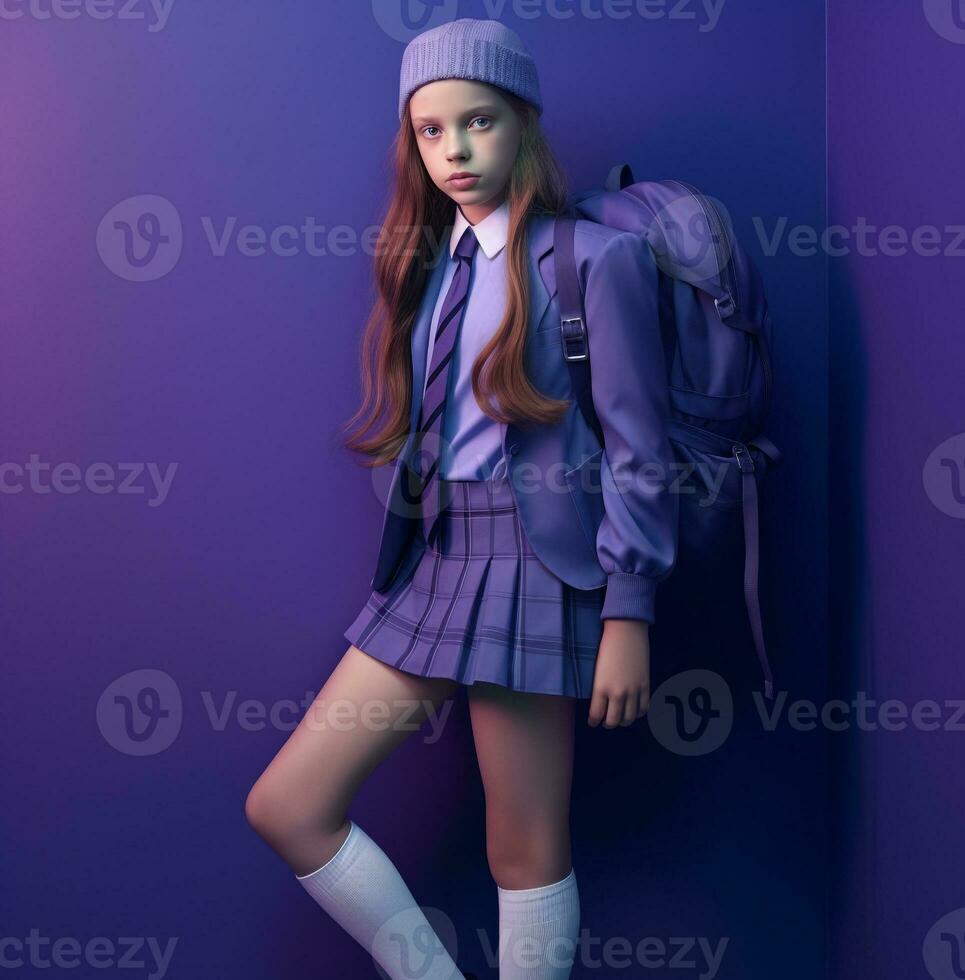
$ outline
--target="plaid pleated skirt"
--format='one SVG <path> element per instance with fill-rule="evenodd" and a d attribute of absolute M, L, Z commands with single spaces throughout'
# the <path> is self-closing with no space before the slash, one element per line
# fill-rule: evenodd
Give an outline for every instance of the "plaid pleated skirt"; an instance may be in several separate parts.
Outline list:
<path fill-rule="evenodd" d="M 433 537 L 409 576 L 393 582 L 385 593 L 373 592 L 343 636 L 366 653 L 398 669 L 423 676 L 451 678 L 467 686 L 480 680 L 520 691 L 589 699 L 603 624 L 600 618 L 606 587 L 581 591 L 562 581 L 538 560 L 523 530 L 508 479 L 487 481 L 445 481 L 449 488 L 448 505 L 440 513 Z M 422 520 L 411 548 L 427 541 Z"/>

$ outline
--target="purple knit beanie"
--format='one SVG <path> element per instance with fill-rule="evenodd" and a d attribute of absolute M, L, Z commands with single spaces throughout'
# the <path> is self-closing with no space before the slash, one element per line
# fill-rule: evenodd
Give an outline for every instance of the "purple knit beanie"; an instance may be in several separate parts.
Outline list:
<path fill-rule="evenodd" d="M 400 121 L 404 118 L 409 97 L 419 87 L 431 81 L 448 78 L 460 78 L 481 81 L 503 88 L 532 103 L 542 115 L 542 105 L 536 66 L 516 33 L 498 21 L 489 19 L 460 18 L 433 28 L 413 38 L 405 48 L 402 59 L 398 108 Z"/>

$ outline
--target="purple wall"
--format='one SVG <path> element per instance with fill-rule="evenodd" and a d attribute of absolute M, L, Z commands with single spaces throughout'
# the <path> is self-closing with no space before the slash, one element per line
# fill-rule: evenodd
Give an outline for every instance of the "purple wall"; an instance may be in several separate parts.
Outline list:
<path fill-rule="evenodd" d="M 244 795 L 300 714 L 346 648 L 341 633 L 366 598 L 381 515 L 369 474 L 339 448 L 339 426 L 357 405 L 356 343 L 371 297 L 370 254 L 358 242 L 382 214 L 403 38 L 389 2 L 355 4 L 175 2 L 162 23 L 147 4 L 78 7 L 78 16 L 44 19 L 10 0 L 0 34 L 3 377 L 0 392 L 4 463 L 60 467 L 56 482 L 8 467 L 2 508 L 3 744 L 3 938 L 75 941 L 84 976 L 122 953 L 121 936 L 175 944 L 166 974 L 179 977 L 369 977 L 371 962 L 310 900 L 243 819 Z M 450 2 L 450 16 L 498 16 L 520 32 L 540 65 L 547 131 L 576 189 L 601 182 L 612 162 L 630 161 L 639 177 L 682 177 L 724 202 L 766 279 L 776 330 L 777 407 L 769 434 L 787 455 L 765 498 L 762 605 L 777 685 L 791 700 L 825 697 L 829 648 L 839 664 L 853 652 L 827 624 L 827 303 L 825 259 L 765 245 L 775 227 L 825 225 L 825 17 L 814 0 L 745 0 L 709 17 L 703 4 L 492 6 Z M 669 584 L 654 635 L 654 685 L 685 668 L 716 669 L 731 683 L 731 731 L 719 746 L 690 757 L 650 728 L 580 730 L 572 832 L 586 928 L 594 942 L 655 940 L 635 967 L 579 965 L 573 976 L 819 977 L 824 966 L 827 829 L 827 735 L 782 723 L 767 732 L 750 695 L 760 684 L 737 579 L 719 605 L 691 615 L 692 600 Z M 853 519 L 875 541 L 882 632 L 894 639 L 911 625 L 905 610 L 952 586 L 924 556 L 908 576 L 908 536 L 893 530 L 913 507 L 951 560 L 960 526 L 929 505 L 918 476 L 928 449 L 954 433 L 948 396 L 894 434 L 857 411 L 869 401 L 889 411 L 896 382 L 916 393 L 952 367 L 947 338 L 926 335 L 952 311 L 948 264 L 922 261 L 915 312 L 901 308 L 893 263 L 836 267 L 837 370 L 859 376 L 842 411 L 875 462 L 903 461 Z M 464 967 L 485 968 L 478 930 L 495 942 L 495 889 L 484 860 L 483 800 L 462 696 L 439 737 L 414 736 L 368 781 L 351 812 L 391 855 L 422 904 L 444 910 L 458 936 Z M 856 168 L 834 170 L 838 214 L 883 202 L 934 222 L 950 212 L 951 180 L 908 193 L 921 168 L 906 146 L 929 142 L 939 164 L 949 157 L 934 134 L 954 126 L 950 100 L 963 49 L 920 37 L 922 59 L 947 59 L 945 114 L 921 106 L 913 70 L 895 82 L 894 61 L 869 43 L 858 7 L 834 41 L 838 51 L 859 43 L 866 59 L 837 58 L 837 159 L 866 159 L 901 178 L 890 184 Z M 898 646 L 879 682 L 888 691 L 943 695 L 942 635 L 920 630 Z M 299 226 L 312 219 L 323 227 L 320 256 L 286 233 L 259 255 L 217 241 L 226 228 Z M 928 792 L 899 810 L 885 801 L 909 788 L 894 778 L 878 785 L 885 818 L 912 822 L 928 813 Z M 879 852 L 893 887 L 922 873 L 907 846 Z M 916 117 L 910 142 L 885 114 L 870 131 L 856 125 L 890 100 Z M 955 906 L 950 884 L 935 886 L 905 952 L 933 918 Z M 917 743 L 907 736 L 891 741 L 882 773 L 906 774 Z M 152 228 L 126 253 L 123 236 L 145 210 L 161 215 L 161 242 Z M 871 559 L 863 549 L 849 557 L 870 589 Z M 930 684 L 896 668 L 928 658 Z M 865 145 L 887 134 L 896 142 L 887 161 Z M 920 851 L 937 864 L 944 847 L 935 833 Z M 932 765 L 920 787 L 935 791 L 944 775 Z M 938 318 L 916 313 L 943 291 Z M 705 965 L 706 946 L 724 951 L 716 971 Z M 895 284 L 889 305 L 878 299 L 878 279 Z M 871 326 L 886 345 L 856 342 Z M 870 370 L 890 387 L 875 400 Z M 870 614 L 868 596 L 848 614 Z"/>
<path fill-rule="evenodd" d="M 861 220 L 877 228 L 862 248 L 852 239 L 846 253 L 830 258 L 832 416 L 831 459 L 833 513 L 831 658 L 834 696 L 852 700 L 860 690 L 879 705 L 892 698 L 892 731 L 877 708 L 869 712 L 869 730 L 852 729 L 835 736 L 833 916 L 831 926 L 833 976 L 887 979 L 965 977 L 965 911 L 961 817 L 965 767 L 960 711 L 965 675 L 961 656 L 965 433 L 964 341 L 959 326 L 965 294 L 965 191 L 960 172 L 963 147 L 961 95 L 965 74 L 965 22 L 957 0 L 891 4 L 836 0 L 829 8 L 829 215 L 831 224 L 853 227 Z"/>

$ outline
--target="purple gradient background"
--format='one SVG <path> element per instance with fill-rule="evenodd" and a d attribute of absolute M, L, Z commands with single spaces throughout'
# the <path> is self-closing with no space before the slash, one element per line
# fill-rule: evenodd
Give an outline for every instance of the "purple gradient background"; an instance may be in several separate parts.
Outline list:
<path fill-rule="evenodd" d="M 963 698 L 965 671 L 961 662 L 964 524 L 932 504 L 923 483 L 950 499 L 950 476 L 925 468 L 933 449 L 964 430 L 965 390 L 961 380 L 965 346 L 959 324 L 965 296 L 962 242 L 957 257 L 909 255 L 901 257 L 851 255 L 830 260 L 832 542 L 831 690 L 836 697 L 862 690 L 880 702 L 893 697 L 905 704 Z M 832 739 L 835 767 L 830 810 L 835 831 L 830 949 L 835 977 L 906 978 L 928 975 L 923 968 L 923 941 L 935 921 L 965 906 L 961 820 L 965 781 L 961 718 L 955 731 L 902 730 L 843 734 Z M 829 20 L 829 210 L 832 223 L 852 226 L 860 216 L 878 227 L 965 226 L 965 186 L 962 181 L 963 132 L 960 95 L 965 74 L 965 31 L 958 29 L 959 44 L 930 29 L 923 9 L 951 24 L 953 3 L 876 4 L 832 2 Z M 946 944 L 940 943 L 938 978 L 955 977 Z M 964 909 L 953 932 L 965 952 Z M 954 459 L 960 481 L 965 460 Z"/>
<path fill-rule="evenodd" d="M 149 494 L 4 493 L 1 510 L 4 677 L 2 700 L 2 937 L 178 937 L 169 977 L 373 977 L 371 959 L 319 910 L 243 819 L 245 793 L 288 735 L 282 724 L 246 724 L 237 712 L 248 698 L 270 707 L 317 691 L 347 646 L 341 634 L 367 596 L 382 512 L 369 473 L 339 448 L 339 427 L 358 404 L 357 342 L 372 296 L 370 255 L 213 255 L 200 222 L 276 227 L 306 220 L 362 231 L 379 221 L 386 198 L 402 44 L 378 27 L 370 4 L 179 2 L 163 31 L 120 19 L 0 20 L 2 359 L 0 394 L 4 462 L 178 464 L 168 498 L 152 508 Z M 866 0 L 834 1 L 830 18 L 815 0 L 728 3 L 715 30 L 700 31 L 699 20 L 499 15 L 522 35 L 540 66 L 545 128 L 576 189 L 600 183 L 612 162 L 630 161 L 638 177 L 681 177 L 723 200 L 765 277 L 776 326 L 777 405 L 769 433 L 787 457 L 764 498 L 762 604 L 778 689 L 815 702 L 861 689 L 906 699 L 954 697 L 959 633 L 929 615 L 942 598 L 952 602 L 963 528 L 931 505 L 921 486 L 922 462 L 962 419 L 961 343 L 948 328 L 961 308 L 961 277 L 950 259 L 832 259 L 766 253 L 753 221 L 817 227 L 863 214 L 880 223 L 945 223 L 961 212 L 963 192 L 949 165 L 962 151 L 957 109 L 965 50 L 931 32 L 917 2 L 886 13 Z M 653 634 L 653 685 L 682 668 L 713 666 L 729 679 L 736 698 L 733 733 L 718 751 L 690 759 L 665 750 L 642 722 L 625 731 L 579 728 L 572 831 L 585 928 L 601 939 L 727 938 L 720 977 L 922 976 L 921 941 L 933 921 L 960 905 L 961 752 L 952 734 L 764 732 L 749 692 L 760 687 L 738 581 L 698 623 L 671 580 Z M 386 849 L 423 906 L 443 910 L 459 938 L 460 966 L 488 975 L 478 929 L 496 942 L 496 892 L 485 861 L 483 800 L 463 694 L 436 743 L 424 727 L 367 781 L 349 813 Z M 121 200 L 149 193 L 169 198 L 183 222 L 184 248 L 172 271 L 154 282 L 130 282 L 108 271 L 94 244 L 100 218 Z M 166 671 L 179 697 L 164 701 L 180 728 L 169 748 L 140 757 L 115 749 L 121 715 L 97 705 L 116 678 L 136 669 Z M 697 977 L 696 967 L 579 967 L 572 976 Z M 461 2 L 457 16 L 491 16 L 484 4 Z M 226 701 L 234 712 L 224 725 L 213 716 Z"/>

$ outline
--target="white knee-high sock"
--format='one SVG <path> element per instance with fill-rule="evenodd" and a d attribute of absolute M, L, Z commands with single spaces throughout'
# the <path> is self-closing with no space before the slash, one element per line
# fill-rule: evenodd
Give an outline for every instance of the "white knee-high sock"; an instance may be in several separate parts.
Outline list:
<path fill-rule="evenodd" d="M 509 890 L 497 886 L 499 920 L 500 980 L 569 980 L 579 934 L 580 908 L 575 872 L 572 868 L 569 874 L 558 882 L 527 889 Z"/>
<path fill-rule="evenodd" d="M 335 855 L 314 872 L 296 878 L 317 903 L 365 949 L 393 980 L 460 980 L 463 976 L 424 915 L 393 863 L 377 844 L 355 822 L 351 821 L 350 832 Z"/>

